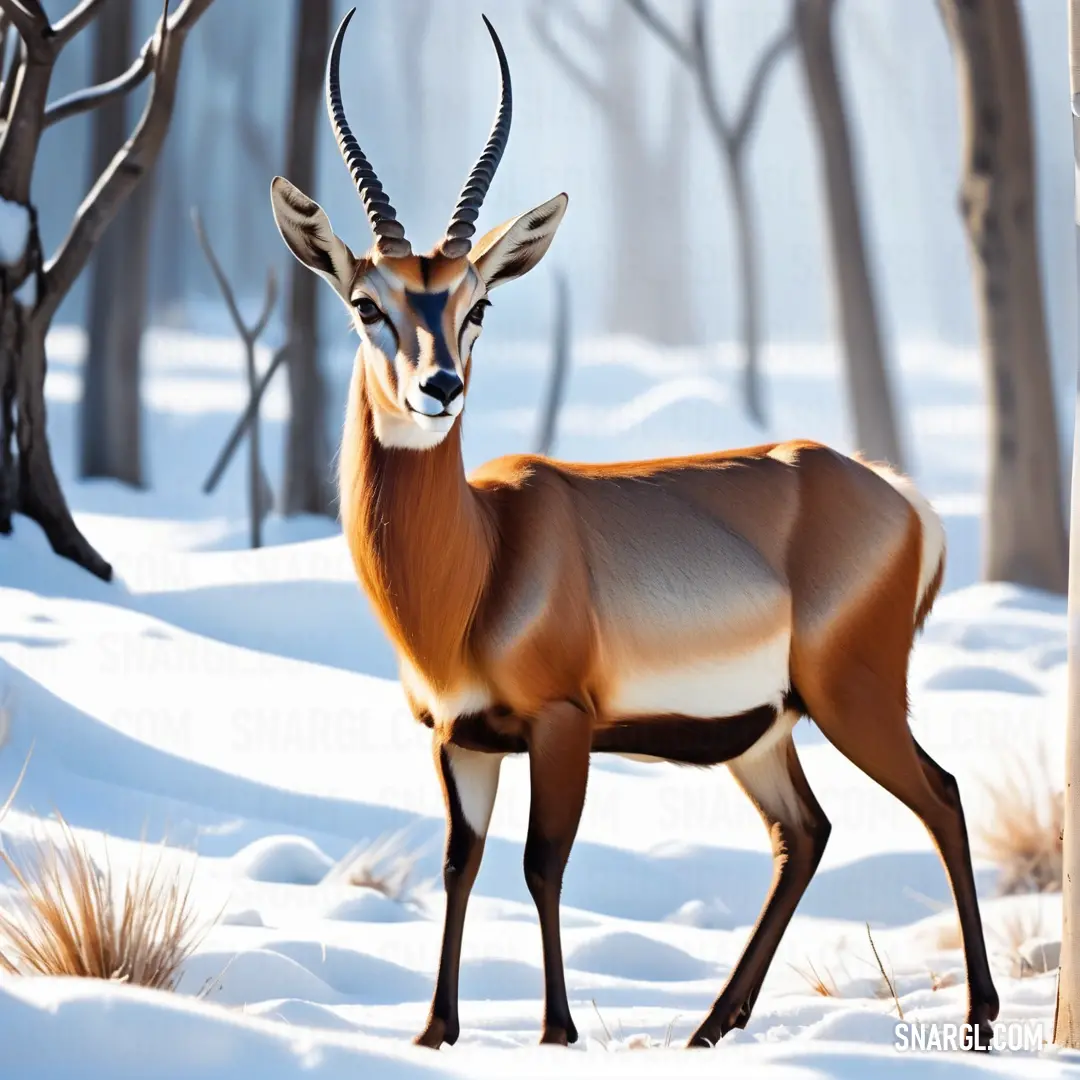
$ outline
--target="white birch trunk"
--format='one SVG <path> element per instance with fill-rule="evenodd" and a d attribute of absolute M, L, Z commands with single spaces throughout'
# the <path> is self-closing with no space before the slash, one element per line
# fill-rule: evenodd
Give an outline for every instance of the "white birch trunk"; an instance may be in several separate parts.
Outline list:
<path fill-rule="evenodd" d="M 1062 946 L 1053 1042 L 1066 1048 L 1080 1049 L 1080 935 L 1077 931 L 1076 903 L 1080 892 L 1074 891 L 1074 883 L 1080 888 L 1080 621 L 1080 462 L 1080 378 L 1078 374 L 1072 481 L 1071 490 L 1068 611 L 1068 697 L 1065 763 L 1065 790 L 1063 823 Z M 1080 0 L 1069 0 L 1069 53 L 1075 163 L 1077 250 L 1080 258 Z"/>

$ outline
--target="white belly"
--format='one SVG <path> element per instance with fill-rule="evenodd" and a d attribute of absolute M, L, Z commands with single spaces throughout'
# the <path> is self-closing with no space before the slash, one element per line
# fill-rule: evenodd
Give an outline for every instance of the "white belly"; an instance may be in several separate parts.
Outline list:
<path fill-rule="evenodd" d="M 608 714 L 615 717 L 652 716 L 670 714 L 704 718 L 732 716 L 762 705 L 772 705 L 779 708 L 790 685 L 789 669 L 790 631 L 786 630 L 771 639 L 741 653 L 683 663 L 674 663 L 661 669 L 628 672 L 617 679 L 615 688 L 607 703 Z"/>

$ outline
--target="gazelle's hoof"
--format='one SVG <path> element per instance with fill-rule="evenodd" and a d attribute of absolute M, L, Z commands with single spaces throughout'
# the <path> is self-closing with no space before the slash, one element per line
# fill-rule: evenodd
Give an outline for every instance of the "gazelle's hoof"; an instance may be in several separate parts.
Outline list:
<path fill-rule="evenodd" d="M 457 1040 L 458 1032 L 456 1026 L 452 1031 L 445 1021 L 439 1018 L 431 1018 L 424 1030 L 413 1039 L 414 1045 L 437 1049 L 444 1044 L 452 1045 Z"/>
<path fill-rule="evenodd" d="M 544 1028 L 540 1041 L 541 1045 L 556 1045 L 565 1046 L 576 1043 L 578 1036 L 575 1026 L 571 1021 L 568 1027 L 550 1026 Z"/>

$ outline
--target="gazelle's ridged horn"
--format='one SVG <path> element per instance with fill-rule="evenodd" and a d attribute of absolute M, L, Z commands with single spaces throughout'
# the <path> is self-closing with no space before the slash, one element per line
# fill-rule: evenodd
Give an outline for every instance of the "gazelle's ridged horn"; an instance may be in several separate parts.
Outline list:
<path fill-rule="evenodd" d="M 498 165 L 504 152 L 510 131 L 512 112 L 512 97 L 510 73 L 506 56 L 499 38 L 487 16 L 482 16 L 494 44 L 500 67 L 500 103 L 485 148 L 469 176 L 459 198 L 440 248 L 441 252 L 448 257 L 457 258 L 468 254 L 471 249 L 476 220 Z"/>
<path fill-rule="evenodd" d="M 329 57 L 326 80 L 326 105 L 339 149 L 363 202 L 376 242 L 377 251 L 385 256 L 400 257 L 411 255 L 411 246 L 393 208 L 375 172 L 363 153 L 347 122 L 342 100 L 339 72 L 340 55 L 345 32 L 356 10 L 352 8 L 346 15 L 339 26 L 333 40 Z"/>

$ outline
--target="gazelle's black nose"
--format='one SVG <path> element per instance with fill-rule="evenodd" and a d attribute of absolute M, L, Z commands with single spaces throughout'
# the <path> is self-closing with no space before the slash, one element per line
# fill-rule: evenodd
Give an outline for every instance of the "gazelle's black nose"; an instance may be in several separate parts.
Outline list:
<path fill-rule="evenodd" d="M 454 372 L 440 368 L 425 379 L 420 385 L 422 392 L 432 397 L 446 407 L 463 391 L 463 382 Z"/>

